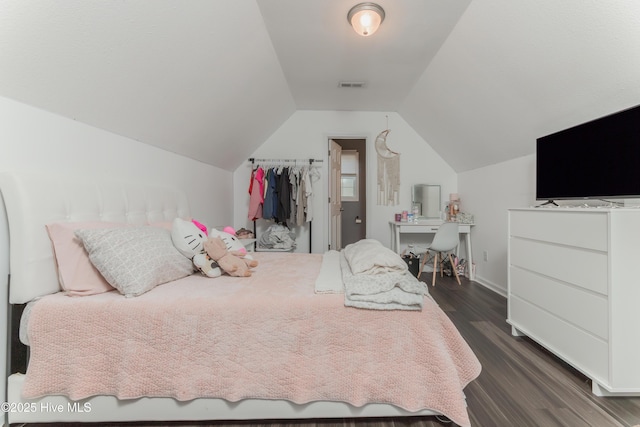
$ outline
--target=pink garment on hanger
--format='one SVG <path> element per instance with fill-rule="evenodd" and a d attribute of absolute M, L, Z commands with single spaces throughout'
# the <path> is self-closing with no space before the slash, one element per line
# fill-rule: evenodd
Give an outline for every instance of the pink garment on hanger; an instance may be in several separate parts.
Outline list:
<path fill-rule="evenodd" d="M 263 194 L 264 180 L 264 171 L 260 166 L 252 175 L 250 187 L 250 196 L 248 217 L 251 221 L 262 218 L 262 207 L 264 200 Z"/>

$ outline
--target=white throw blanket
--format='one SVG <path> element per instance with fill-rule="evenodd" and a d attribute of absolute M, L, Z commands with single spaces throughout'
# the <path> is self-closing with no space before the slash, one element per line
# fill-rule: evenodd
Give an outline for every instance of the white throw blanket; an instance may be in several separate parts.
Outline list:
<path fill-rule="evenodd" d="M 398 254 L 385 247 L 378 241 L 371 239 L 365 239 L 347 246 L 342 252 L 341 268 L 345 292 L 345 305 L 353 307 L 382 310 L 422 310 L 424 298 L 428 293 L 426 284 L 417 280 L 408 270 L 407 265 Z"/>
<path fill-rule="evenodd" d="M 322 262 L 319 274 L 315 283 L 315 293 L 320 294 L 339 294 L 344 293 L 344 288 L 340 266 L 340 259 L 343 255 L 339 251 L 333 250 L 329 250 L 323 254 Z"/>

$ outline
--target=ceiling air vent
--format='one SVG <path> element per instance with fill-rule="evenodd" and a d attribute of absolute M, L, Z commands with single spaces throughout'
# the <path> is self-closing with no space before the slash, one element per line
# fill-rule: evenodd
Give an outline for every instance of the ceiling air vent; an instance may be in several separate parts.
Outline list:
<path fill-rule="evenodd" d="M 363 88 L 367 85 L 366 84 L 365 82 L 357 81 L 342 81 L 341 83 L 340 81 L 338 87 L 343 88 Z"/>

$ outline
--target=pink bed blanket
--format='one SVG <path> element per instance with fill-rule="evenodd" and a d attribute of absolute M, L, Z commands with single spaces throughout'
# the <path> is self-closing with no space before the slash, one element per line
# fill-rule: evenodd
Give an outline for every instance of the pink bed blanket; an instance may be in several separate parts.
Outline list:
<path fill-rule="evenodd" d="M 84 297 L 70 297 L 59 293 L 44 297 L 33 306 L 28 326 L 31 354 L 23 391 L 24 397 L 33 398 L 49 395 L 65 395 L 74 400 L 96 395 L 112 395 L 122 399 L 148 397 L 172 397 L 181 401 L 202 397 L 212 397 L 235 401 L 246 398 L 283 399 L 300 404 L 320 400 L 347 402 L 357 407 L 371 402 L 392 404 L 410 411 L 430 409 L 441 413 L 463 427 L 469 425 L 463 388 L 479 375 L 481 368 L 477 358 L 443 311 L 427 296 L 422 311 L 379 311 L 344 307 L 343 295 L 319 295 L 314 293 L 314 281 L 320 269 L 322 254 L 296 254 L 256 253 L 260 264 L 251 278 L 207 278 L 197 275 L 162 285 L 139 297 L 125 298 L 116 292 Z"/>

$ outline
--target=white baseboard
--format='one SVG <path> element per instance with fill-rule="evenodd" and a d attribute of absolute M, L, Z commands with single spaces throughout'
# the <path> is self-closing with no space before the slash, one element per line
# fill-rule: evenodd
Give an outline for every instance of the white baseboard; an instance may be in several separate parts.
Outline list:
<path fill-rule="evenodd" d="M 507 290 L 497 284 L 490 281 L 480 276 L 476 275 L 474 281 L 485 287 L 490 290 L 506 298 L 507 296 Z"/>

